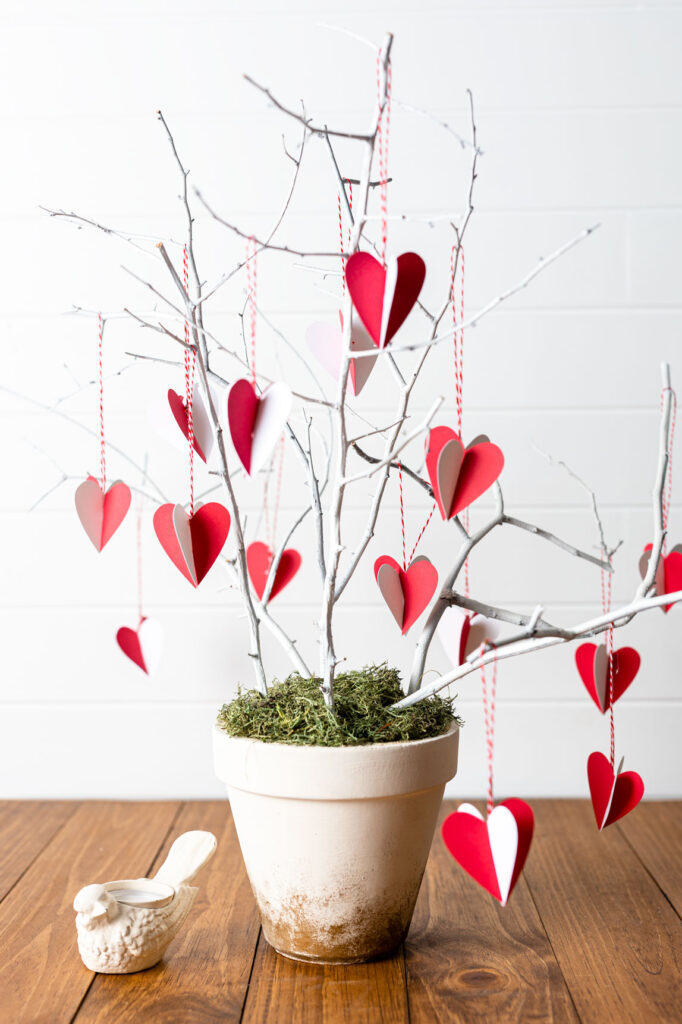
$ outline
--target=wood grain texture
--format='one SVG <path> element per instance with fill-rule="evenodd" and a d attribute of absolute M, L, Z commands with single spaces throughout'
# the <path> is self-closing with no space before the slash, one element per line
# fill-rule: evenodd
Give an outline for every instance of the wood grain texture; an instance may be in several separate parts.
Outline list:
<path fill-rule="evenodd" d="M 681 975 L 682 945 L 678 918 L 619 830 L 612 826 L 598 833 L 590 804 L 584 801 L 537 801 L 536 837 L 524 874 L 583 1024 L 646 1024 L 678 1019 L 682 996 Z"/>
<path fill-rule="evenodd" d="M 636 811 L 620 821 L 616 826 L 659 886 L 678 914 L 682 917 L 682 804 L 669 801 L 659 802 L 643 802 Z"/>
<path fill-rule="evenodd" d="M 159 867 L 173 839 L 189 829 L 205 829 L 213 832 L 218 840 L 218 848 L 213 858 L 197 877 L 198 895 L 189 917 L 160 964 L 145 972 L 120 976 L 97 975 L 77 1016 L 78 1024 L 130 1024 L 132 1006 L 135 1022 L 162 1021 L 166 1024 L 208 1024 L 213 1021 L 238 1022 L 241 1017 L 259 933 L 258 914 L 243 864 L 228 802 L 224 801 L 185 804 L 153 867 Z"/>
<path fill-rule="evenodd" d="M 243 1019 L 245 1024 L 349 1024 L 409 1024 L 406 992 L 403 951 L 376 963 L 341 966 L 307 964 L 289 960 L 276 954 L 261 934 Z"/>
<path fill-rule="evenodd" d="M 84 884 L 120 877 L 144 875 L 148 870 L 179 809 L 179 803 L 91 803 L 80 806 L 0 905 L 0 1009 L 2 1021 L 32 1024 L 61 1024 L 72 1019 L 94 976 L 83 966 L 77 950 L 75 920 L 72 904 L 75 895 Z"/>
<path fill-rule="evenodd" d="M 464 1024 L 470 1022 L 512 1022 L 541 1021 L 556 1024 L 579 1020 L 538 914 L 522 877 L 505 909 L 475 883 L 453 860 L 442 841 L 439 827 L 434 838 L 429 861 L 406 946 L 406 962 L 411 1024 Z M 441 818 L 455 809 L 454 801 L 445 801 Z"/>
<path fill-rule="evenodd" d="M 0 902 L 7 893 L 78 807 L 78 803 L 71 801 L 37 801 L 33 802 L 3 801 L 0 806 Z"/>

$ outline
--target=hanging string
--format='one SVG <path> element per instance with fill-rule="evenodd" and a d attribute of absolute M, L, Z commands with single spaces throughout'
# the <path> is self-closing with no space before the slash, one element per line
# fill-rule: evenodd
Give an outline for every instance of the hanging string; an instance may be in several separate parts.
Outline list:
<path fill-rule="evenodd" d="M 194 438 L 193 415 L 193 398 L 196 362 L 196 352 L 190 348 L 190 329 L 188 320 L 185 318 L 184 331 L 185 340 L 184 359 L 185 385 L 185 404 L 187 419 L 189 454 L 190 495 L 189 504 L 189 515 L 194 516 Z M 189 281 L 188 250 L 186 244 L 183 248 L 183 285 L 187 296 L 189 296 Z"/>
<path fill-rule="evenodd" d="M 418 535 L 409 558 L 409 564 L 413 561 L 416 552 L 420 542 L 433 516 L 435 510 L 437 506 L 435 500 L 431 509 Z"/>
<path fill-rule="evenodd" d="M 103 378 L 103 344 L 104 322 L 100 312 L 98 314 L 98 363 L 99 385 L 99 408 L 100 430 L 100 485 L 103 494 L 106 490 L 106 452 L 104 428 Z"/>
<path fill-rule="evenodd" d="M 403 570 L 407 571 L 406 550 L 405 520 L 404 513 L 403 484 L 402 464 L 398 460 L 399 491 L 400 511 L 402 546 L 402 556 Z"/>
<path fill-rule="evenodd" d="M 346 288 L 345 271 L 346 255 L 350 250 L 352 234 L 352 229 L 349 221 L 347 236 L 347 249 L 345 248 L 342 210 L 341 192 L 339 191 L 337 195 L 338 220 L 342 270 L 342 284 L 343 294 L 345 295 Z M 353 201 L 352 196 L 352 184 L 348 181 L 348 206 L 352 214 Z"/>
<path fill-rule="evenodd" d="M 246 249 L 246 259 L 248 300 L 250 315 L 250 358 L 251 382 L 255 390 L 256 384 L 255 354 L 256 346 L 256 330 L 257 308 L 256 304 L 257 284 L 257 244 L 255 238 L 251 237 L 247 242 Z"/>
<path fill-rule="evenodd" d="M 463 358 L 464 336 L 463 326 L 464 318 L 464 274 L 465 266 L 464 251 L 461 243 L 451 249 L 451 274 L 452 282 L 451 286 L 452 306 L 453 343 L 455 389 L 457 424 L 457 433 L 461 438 L 462 428 L 463 388 Z M 459 294 L 457 288 L 456 275 L 459 268 L 460 283 Z M 457 308 L 459 300 L 459 318 Z"/>
<path fill-rule="evenodd" d="M 381 229 L 380 252 L 382 263 L 386 264 L 387 232 L 387 209 L 388 175 L 387 165 L 388 153 L 388 141 L 390 126 L 391 92 L 392 72 L 390 62 L 386 69 L 386 97 L 384 106 L 379 118 L 376 135 L 379 169 L 380 191 Z M 377 100 L 381 105 L 382 97 L 381 82 L 382 54 L 380 50 L 377 56 Z"/>
<path fill-rule="evenodd" d="M 485 737 L 486 741 L 488 775 L 487 780 L 487 816 L 491 815 L 494 805 L 493 784 L 494 739 L 497 680 L 497 656 L 495 648 L 492 664 L 492 677 L 489 695 L 487 685 L 485 664 L 480 666 L 483 701 Z"/>
<path fill-rule="evenodd" d="M 614 673 L 615 669 L 614 658 L 614 646 L 613 641 L 614 627 L 612 622 L 607 631 L 606 641 L 608 676 L 610 733 L 610 762 L 615 771 L 615 738 L 614 701 Z M 610 613 L 612 602 L 612 574 L 601 568 L 600 572 L 602 613 L 605 615 Z M 602 547 L 602 558 L 608 561 L 608 552 Z"/>
<path fill-rule="evenodd" d="M 670 388 L 663 388 L 661 394 L 661 410 L 663 407 L 665 392 L 669 390 L 671 394 L 672 409 L 668 440 L 668 463 L 666 473 L 666 483 L 662 497 L 662 521 L 664 533 L 662 549 L 663 557 L 667 552 L 667 530 L 668 518 L 671 504 L 672 488 L 672 470 L 673 448 L 676 419 L 676 394 L 674 390 Z"/>

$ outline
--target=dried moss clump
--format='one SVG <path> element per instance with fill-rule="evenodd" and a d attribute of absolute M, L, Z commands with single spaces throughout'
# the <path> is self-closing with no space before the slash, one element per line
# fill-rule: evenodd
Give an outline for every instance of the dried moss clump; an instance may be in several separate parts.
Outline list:
<path fill-rule="evenodd" d="M 319 678 L 306 678 L 294 673 L 282 682 L 274 681 L 265 697 L 254 690 L 239 690 L 236 698 L 219 711 L 217 722 L 229 735 L 297 745 L 342 746 L 423 739 L 443 734 L 453 721 L 460 721 L 454 713 L 452 699 L 434 696 L 405 709 L 391 710 L 391 705 L 403 697 L 398 671 L 383 664 L 336 676 L 334 687 L 335 714 L 329 712 L 322 697 Z"/>

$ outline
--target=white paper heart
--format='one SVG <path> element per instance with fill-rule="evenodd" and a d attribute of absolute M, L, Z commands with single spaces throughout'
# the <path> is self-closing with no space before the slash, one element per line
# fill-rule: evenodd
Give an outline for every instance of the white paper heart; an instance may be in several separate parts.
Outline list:
<path fill-rule="evenodd" d="M 327 323 L 317 322 L 310 325 L 306 331 L 306 345 L 333 379 L 338 381 L 344 344 L 343 330 Z M 352 352 L 375 351 L 377 355 L 353 360 L 347 388 L 357 397 L 365 386 L 375 364 L 378 353 L 377 347 L 359 319 L 354 315 L 352 319 L 352 326 L 350 346 Z"/>
<path fill-rule="evenodd" d="M 182 555 L 195 586 L 198 584 L 193 551 L 189 516 L 184 507 L 180 504 L 176 504 L 173 510 L 173 525 Z M 198 511 L 199 505 L 195 506 L 195 512 Z"/>
<path fill-rule="evenodd" d="M 486 640 L 495 641 L 499 635 L 501 626 L 499 621 L 477 614 L 470 615 L 462 609 L 456 606 L 449 606 L 444 612 L 439 621 L 436 632 L 439 641 L 451 664 L 455 667 L 459 665 L 461 657 L 465 658 L 479 647 Z M 467 623 L 469 618 L 469 630 L 462 652 L 462 632 Z"/>
<path fill-rule="evenodd" d="M 255 474 L 266 465 L 285 428 L 292 404 L 292 394 L 290 388 L 283 382 L 276 382 L 265 388 L 260 397 L 253 428 L 253 437 L 251 451 L 251 476 Z"/>
<path fill-rule="evenodd" d="M 163 630 L 161 624 L 156 620 L 146 617 L 137 631 L 140 647 L 147 672 L 151 676 L 157 669 L 160 661 L 163 644 Z"/>
<path fill-rule="evenodd" d="M 488 836 L 502 904 L 504 906 L 508 900 L 518 849 L 518 828 L 515 818 L 509 809 L 502 805 L 495 806 L 486 820 L 474 805 L 464 803 L 458 809 L 458 813 L 462 812 L 470 814 L 486 822 Z"/>

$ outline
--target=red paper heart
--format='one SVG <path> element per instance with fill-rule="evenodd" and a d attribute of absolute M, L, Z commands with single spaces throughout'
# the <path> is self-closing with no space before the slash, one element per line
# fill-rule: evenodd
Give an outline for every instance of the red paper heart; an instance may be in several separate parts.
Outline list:
<path fill-rule="evenodd" d="M 575 652 L 576 666 L 589 695 L 603 714 L 610 708 L 609 691 L 609 672 L 608 657 L 605 645 L 586 643 L 579 646 Z M 614 704 L 631 684 L 638 672 L 641 662 L 640 654 L 633 648 L 626 647 L 613 651 L 613 680 Z"/>
<path fill-rule="evenodd" d="M 424 281 L 426 269 L 423 260 L 416 253 L 404 253 L 390 262 L 387 268 L 368 252 L 356 252 L 347 260 L 345 272 L 347 286 L 354 305 L 369 334 L 378 347 L 385 347 L 396 333 L 407 317 L 417 300 Z"/>
<path fill-rule="evenodd" d="M 430 429 L 426 444 L 426 468 L 442 518 L 446 520 L 452 518 L 482 495 L 498 478 L 504 466 L 504 457 L 500 448 L 488 441 L 477 441 L 466 449 L 459 437 L 450 427 L 441 426 Z"/>
<path fill-rule="evenodd" d="M 156 510 L 153 520 L 154 528 L 160 543 L 173 563 L 193 586 L 198 586 L 205 577 L 219 555 L 228 536 L 230 525 L 230 513 L 219 503 L 212 502 L 197 508 L 193 516 L 189 517 L 182 505 L 164 504 Z"/>
<path fill-rule="evenodd" d="M 116 638 L 118 645 L 124 654 L 146 674 L 151 675 L 155 669 L 161 653 L 161 634 L 159 624 L 143 616 L 136 630 L 128 627 L 122 627 L 117 631 Z"/>
<path fill-rule="evenodd" d="M 681 546 L 676 546 L 665 556 L 661 556 L 655 580 L 655 591 L 657 595 L 672 593 L 682 590 L 682 550 Z M 647 570 L 653 545 L 647 543 L 639 563 L 640 575 L 644 578 Z M 661 606 L 664 613 L 668 613 L 674 604 Z"/>
<path fill-rule="evenodd" d="M 75 491 L 75 504 L 79 518 L 84 529 L 97 551 L 101 551 L 121 524 L 127 513 L 131 502 L 131 493 L 129 488 L 124 482 L 118 481 L 114 483 L 103 494 L 99 481 L 91 475 Z"/>
<path fill-rule="evenodd" d="M 523 869 L 531 844 L 534 828 L 534 816 L 531 807 L 522 800 L 511 798 L 497 805 L 487 819 L 483 819 L 475 807 L 465 804 L 444 820 L 442 827 L 442 835 L 446 846 L 453 857 L 468 874 L 500 902 L 505 905 Z"/>
<path fill-rule="evenodd" d="M 270 570 L 273 554 L 268 545 L 263 542 L 257 541 L 251 543 L 247 548 L 246 553 L 247 567 L 250 581 L 260 601 L 263 597 Z M 300 553 L 294 549 L 284 549 L 278 564 L 269 597 L 270 601 L 287 586 L 298 572 L 302 561 Z"/>
<path fill-rule="evenodd" d="M 622 760 L 616 775 L 608 758 L 600 752 L 594 752 L 589 755 L 587 765 L 589 787 L 597 825 L 600 831 L 626 815 L 638 805 L 644 793 L 644 784 L 638 773 L 631 771 L 621 773 Z"/>
<path fill-rule="evenodd" d="M 381 556 L 376 561 L 374 567 L 375 578 L 384 598 L 402 631 L 404 636 L 428 605 L 437 587 L 438 581 L 437 570 L 425 556 L 418 556 L 405 571 L 391 556 Z"/>
<path fill-rule="evenodd" d="M 235 450 L 247 473 L 254 473 L 261 469 L 269 457 L 284 429 L 291 405 L 291 392 L 286 384 L 279 382 L 269 385 L 259 397 L 251 381 L 241 378 L 231 386 L 227 400 L 228 423 L 232 440 Z"/>
<path fill-rule="evenodd" d="M 189 429 L 187 411 L 185 400 L 172 389 L 168 390 L 168 400 L 170 408 L 177 423 L 187 440 L 189 437 Z M 206 462 L 206 457 L 195 432 L 193 433 L 193 445 L 194 449 L 202 460 Z"/>

